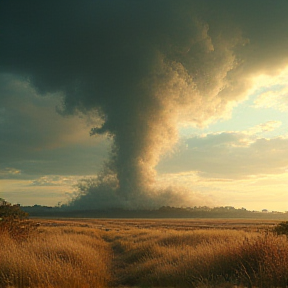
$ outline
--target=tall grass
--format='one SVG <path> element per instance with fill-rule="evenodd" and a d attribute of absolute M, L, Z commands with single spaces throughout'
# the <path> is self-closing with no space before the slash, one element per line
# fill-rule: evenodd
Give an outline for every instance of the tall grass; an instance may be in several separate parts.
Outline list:
<path fill-rule="evenodd" d="M 164 232 L 147 230 L 139 232 L 135 231 L 126 233 L 107 236 L 113 244 L 114 251 L 118 257 L 116 257 L 115 268 L 119 275 L 115 284 L 133 285 L 141 285 L 148 287 L 238 287 L 242 285 L 246 287 L 287 287 L 288 283 L 288 244 L 284 237 L 276 237 L 271 234 L 248 233 L 241 231 L 207 230 L 184 232 Z"/>
<path fill-rule="evenodd" d="M 288 242 L 286 236 L 240 230 L 211 229 L 191 230 L 187 231 L 163 228 L 152 227 L 148 230 L 146 221 L 136 223 L 111 221 L 93 223 L 86 220 L 88 224 L 68 220 L 64 222 L 55 222 L 59 227 L 42 227 L 37 234 L 33 234 L 23 241 L 19 241 L 7 233 L 1 233 L 0 238 L 0 288 L 12 287 L 23 288 L 94 288 L 117 287 L 193 287 L 197 288 L 212 287 L 222 288 L 249 287 L 267 288 L 280 287 L 286 288 L 288 284 Z M 50 219 L 49 224 L 54 224 Z"/>
<path fill-rule="evenodd" d="M 73 228 L 73 229 L 50 228 L 44 230 L 41 234 L 22 242 L 17 242 L 7 235 L 3 234 L 0 237 L 1 246 L 0 251 L 0 288 L 5 287 L 66 288 L 107 287 L 107 284 L 110 279 L 109 269 L 109 265 L 111 258 L 109 247 L 99 236 L 88 229 Z"/>

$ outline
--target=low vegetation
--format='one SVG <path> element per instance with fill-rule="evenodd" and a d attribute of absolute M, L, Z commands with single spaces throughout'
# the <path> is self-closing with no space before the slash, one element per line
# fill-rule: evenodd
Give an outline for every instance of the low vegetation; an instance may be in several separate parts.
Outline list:
<path fill-rule="evenodd" d="M 30 234 L 34 232 L 37 227 L 37 223 L 28 220 L 28 213 L 21 210 L 20 206 L 16 205 L 12 205 L 9 203 L 5 203 L 4 205 L 0 205 L 0 234 L 4 235 L 4 234 L 15 240 L 22 241 L 27 239 Z"/>
<path fill-rule="evenodd" d="M 274 230 L 274 232 L 278 235 L 286 235 L 288 238 L 288 221 L 284 221 L 286 222 L 282 222 L 277 225 Z"/>
<path fill-rule="evenodd" d="M 243 221 L 205 220 L 198 221 L 148 220 L 77 220 L 41 220 L 41 225 L 36 232 L 29 235 L 23 242 L 7 233 L 0 233 L 0 288 L 20 287 L 46 288 L 131 287 L 196 287 L 200 288 L 209 287 L 221 288 L 250 287 L 268 288 L 277 287 L 288 287 L 288 242 L 285 235 L 275 233 L 278 227 L 282 227 L 283 223 Z"/>
<path fill-rule="evenodd" d="M 50 228 L 41 229 L 39 234 L 32 237 L 25 242 L 18 242 L 12 239 L 7 235 L 1 235 L 0 261 L 0 287 L 18 287 L 53 288 L 102 287 L 106 287 L 110 277 L 108 267 L 111 260 L 111 254 L 108 245 L 103 241 L 99 235 L 90 229 L 81 229 L 75 228 L 71 229 L 57 228 L 50 227 Z"/>
<path fill-rule="evenodd" d="M 185 232 L 169 231 L 164 232 L 147 230 L 145 231 L 123 232 L 119 235 L 106 235 L 107 239 L 111 242 L 117 256 L 116 267 L 119 276 L 117 284 L 124 284 L 130 286 L 140 285 L 145 287 L 243 287 L 286 287 L 288 276 L 288 242 L 282 237 L 276 237 L 271 234 L 261 234 L 253 232 L 214 230 L 198 230 Z"/>

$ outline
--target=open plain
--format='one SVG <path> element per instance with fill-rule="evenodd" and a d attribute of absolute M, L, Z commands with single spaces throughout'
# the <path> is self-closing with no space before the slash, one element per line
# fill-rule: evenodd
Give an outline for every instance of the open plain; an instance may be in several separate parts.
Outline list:
<path fill-rule="evenodd" d="M 152 287 L 278 287 L 286 287 L 288 276 L 288 243 L 286 236 L 276 235 L 272 231 L 279 221 L 272 220 L 222 219 L 119 219 L 32 219 L 40 226 L 24 240 L 13 239 L 6 233 L 0 234 L 0 287 L 59 288 Z"/>

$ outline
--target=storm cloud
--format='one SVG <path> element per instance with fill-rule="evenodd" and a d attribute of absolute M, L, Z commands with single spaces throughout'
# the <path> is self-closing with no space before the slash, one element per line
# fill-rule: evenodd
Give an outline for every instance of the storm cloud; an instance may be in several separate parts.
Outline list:
<path fill-rule="evenodd" d="M 251 85 L 253 76 L 276 73 L 287 64 L 288 50 L 287 20 L 286 13 L 288 4 L 285 0 L 275 1 L 262 0 L 246 1 L 199 1 L 174 0 L 142 1 L 120 0 L 102 1 L 98 0 L 76 1 L 37 1 L 3 0 L 0 5 L 0 72 L 22 76 L 42 94 L 60 92 L 63 96 L 61 113 L 65 115 L 81 113 L 98 115 L 99 121 L 91 130 L 91 135 L 108 135 L 113 141 L 110 159 L 97 179 L 84 187 L 80 185 L 81 193 L 72 205 L 100 207 L 114 206 L 135 207 L 160 205 L 163 200 L 181 205 L 193 202 L 184 192 L 179 193 L 177 188 L 155 189 L 156 166 L 163 155 L 172 149 L 178 140 L 178 125 L 202 126 L 227 115 L 235 103 L 244 99 Z"/>

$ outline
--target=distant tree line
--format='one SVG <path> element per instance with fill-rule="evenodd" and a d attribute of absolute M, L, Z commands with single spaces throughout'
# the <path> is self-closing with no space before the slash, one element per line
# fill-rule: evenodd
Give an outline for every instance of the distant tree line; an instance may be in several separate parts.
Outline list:
<path fill-rule="evenodd" d="M 288 219 L 288 213 L 274 212 L 263 213 L 258 211 L 250 211 L 244 208 L 235 208 L 232 206 L 210 207 L 206 206 L 184 207 L 178 207 L 164 206 L 157 209 L 149 209 L 127 210 L 118 208 L 98 210 L 92 210 L 94 209 L 86 210 L 82 209 L 74 210 L 66 206 L 48 207 L 50 206 L 33 205 L 35 206 L 26 206 L 21 208 L 32 216 L 46 216 L 69 217 L 85 217 L 112 218 L 116 217 L 123 218 L 192 218 L 252 218 L 275 219 Z"/>

